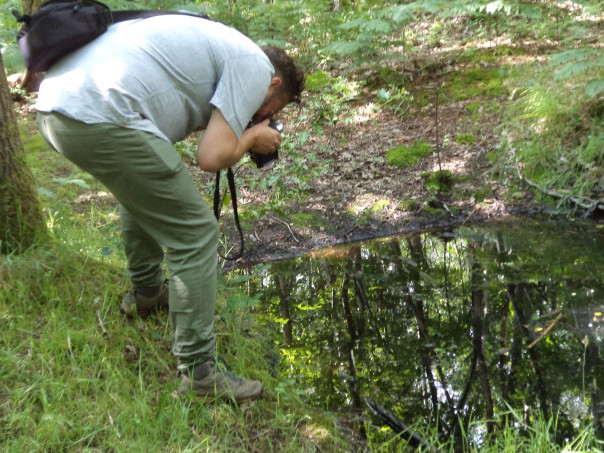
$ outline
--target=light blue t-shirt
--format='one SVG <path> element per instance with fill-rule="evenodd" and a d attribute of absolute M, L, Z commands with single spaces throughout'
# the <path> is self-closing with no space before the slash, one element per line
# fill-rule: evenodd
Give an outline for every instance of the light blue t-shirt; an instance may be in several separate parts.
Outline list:
<path fill-rule="evenodd" d="M 239 32 L 220 23 L 189 16 L 167 15 L 116 23 L 97 39 L 59 61 L 47 74 L 40 87 L 36 109 L 45 112 L 54 111 L 86 123 L 109 123 L 149 132 L 173 143 L 183 139 L 193 131 L 207 126 L 214 105 L 220 110 L 238 137 L 242 134 L 251 118 L 263 102 L 275 70 L 263 51 L 248 38 Z"/>

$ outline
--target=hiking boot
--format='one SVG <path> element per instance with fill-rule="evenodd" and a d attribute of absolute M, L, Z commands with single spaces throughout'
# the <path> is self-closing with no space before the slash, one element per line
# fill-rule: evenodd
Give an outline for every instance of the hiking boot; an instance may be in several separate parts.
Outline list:
<path fill-rule="evenodd" d="M 143 317 L 147 316 L 157 309 L 167 309 L 169 306 L 168 288 L 164 283 L 158 287 L 157 291 L 154 295 L 150 296 L 143 295 L 141 290 L 135 289 L 128 291 L 123 300 L 120 307 L 121 312 L 131 318 L 137 315 Z"/>
<path fill-rule="evenodd" d="M 230 372 L 230 367 L 221 359 L 226 370 L 212 358 L 205 363 L 197 365 L 187 373 L 180 373 L 182 376 L 182 381 L 177 393 L 182 396 L 193 390 L 198 396 L 203 398 L 207 397 L 234 401 L 238 403 L 248 400 L 252 400 L 258 397 L 262 391 L 262 385 L 260 381 L 242 379 Z"/>

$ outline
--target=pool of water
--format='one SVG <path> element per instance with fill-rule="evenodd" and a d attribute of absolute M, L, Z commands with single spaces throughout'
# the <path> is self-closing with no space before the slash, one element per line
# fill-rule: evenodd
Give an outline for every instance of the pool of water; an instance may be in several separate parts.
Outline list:
<path fill-rule="evenodd" d="M 515 220 L 383 239 L 322 250 L 309 256 L 263 265 L 251 270 L 250 296 L 259 302 L 252 308 L 256 320 L 270 332 L 277 372 L 303 390 L 303 398 L 319 408 L 357 416 L 360 435 L 368 436 L 369 424 L 386 425 L 388 417 L 406 427 L 421 423 L 435 427 L 444 436 L 460 436 L 462 431 L 471 432 L 475 439 L 508 423 L 529 426 L 535 410 L 558 415 L 558 440 L 572 438 L 586 423 L 602 434 L 604 411 L 604 361 L 602 347 L 604 328 L 604 230 L 591 221 Z"/>

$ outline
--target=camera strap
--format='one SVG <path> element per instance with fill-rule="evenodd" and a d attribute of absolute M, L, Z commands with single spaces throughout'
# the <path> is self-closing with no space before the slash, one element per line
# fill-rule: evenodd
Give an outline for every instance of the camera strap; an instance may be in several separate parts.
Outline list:
<path fill-rule="evenodd" d="M 220 249 L 218 252 L 223 259 L 230 261 L 234 261 L 242 257 L 244 252 L 244 238 L 240 224 L 237 207 L 237 200 L 234 174 L 230 166 L 227 171 L 227 177 L 229 189 L 233 206 L 234 217 L 236 225 L 240 238 L 240 248 L 238 252 L 230 255 L 228 254 L 225 256 L 221 254 Z M 216 174 L 216 180 L 214 194 L 214 214 L 218 222 L 220 215 L 220 183 L 221 173 L 219 170 Z"/>

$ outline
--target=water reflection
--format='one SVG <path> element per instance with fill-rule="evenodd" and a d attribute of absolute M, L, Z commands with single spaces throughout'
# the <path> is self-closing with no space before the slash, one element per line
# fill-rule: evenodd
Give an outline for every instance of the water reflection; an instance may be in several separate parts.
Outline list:
<path fill-rule="evenodd" d="M 263 287 L 264 301 L 253 309 L 261 323 L 270 327 L 281 356 L 278 372 L 296 381 L 312 404 L 338 412 L 356 412 L 377 423 L 366 402 L 373 402 L 405 426 L 420 422 L 437 427 L 442 436 L 462 439 L 462 432 L 470 432 L 475 440 L 519 418 L 530 426 L 533 409 L 558 414 L 557 440 L 572 438 L 587 421 L 602 435 L 604 376 L 602 350 L 604 319 L 604 234 L 592 223 L 563 223 L 531 221 L 456 228 L 452 231 L 398 237 L 317 252 L 313 256 L 280 262 L 255 270 L 261 275 L 256 284 Z M 362 436 L 386 436 L 381 432 L 359 422 Z"/>

